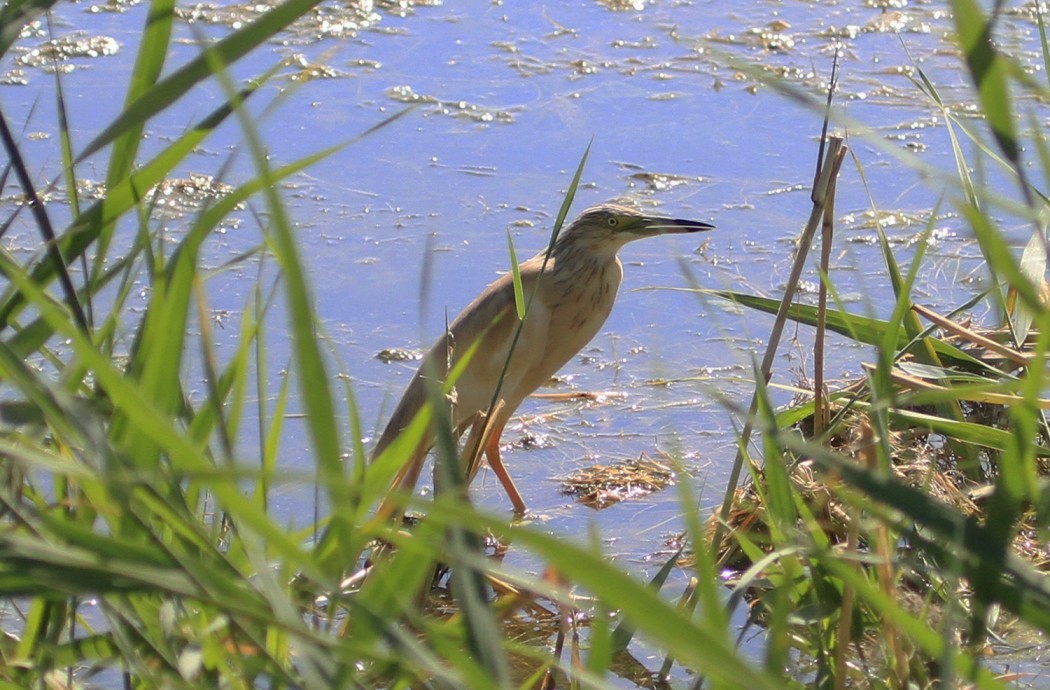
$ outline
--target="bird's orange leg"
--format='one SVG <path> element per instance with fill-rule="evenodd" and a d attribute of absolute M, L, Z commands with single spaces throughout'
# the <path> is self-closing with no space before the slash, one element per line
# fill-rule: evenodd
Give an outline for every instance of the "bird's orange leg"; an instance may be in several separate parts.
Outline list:
<path fill-rule="evenodd" d="M 514 506 L 516 514 L 523 515 L 527 509 L 526 505 L 504 465 L 501 459 L 499 445 L 505 421 L 493 430 L 485 449 L 485 454 L 489 465 L 496 475 Z"/>

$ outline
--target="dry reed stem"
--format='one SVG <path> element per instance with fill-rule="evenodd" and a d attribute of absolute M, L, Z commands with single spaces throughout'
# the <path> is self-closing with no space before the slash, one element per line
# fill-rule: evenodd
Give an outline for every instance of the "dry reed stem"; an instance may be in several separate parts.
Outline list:
<path fill-rule="evenodd" d="M 1020 396 L 1011 394 L 982 391 L 971 391 L 949 388 L 903 372 L 898 369 L 894 369 L 890 373 L 891 381 L 902 388 L 914 391 L 939 391 L 946 392 L 951 391 L 957 400 L 1006 406 L 1034 403 L 1039 409 L 1050 409 L 1050 399 L 1041 398 L 1030 401 Z M 862 368 L 870 372 L 876 370 L 877 365 L 869 363 L 861 363 Z"/>
<path fill-rule="evenodd" d="M 827 280 L 830 275 L 830 256 L 834 230 L 834 204 L 837 175 L 830 176 L 822 221 L 821 250 L 820 265 L 823 276 L 819 286 L 818 305 L 818 315 L 814 347 L 814 437 L 819 438 L 828 422 L 828 411 L 824 401 L 825 345 L 827 301 Z"/>
<path fill-rule="evenodd" d="M 1018 351 L 986 337 L 943 316 L 926 307 L 913 303 L 911 308 L 916 312 L 942 329 L 992 352 L 1000 355 L 1021 366 L 1028 366 L 1033 356 Z"/>
<path fill-rule="evenodd" d="M 831 180 L 836 178 L 848 148 L 841 137 L 833 136 L 827 138 L 827 150 L 811 195 L 813 206 L 809 220 L 800 237 L 795 258 L 758 373 L 767 384 L 771 376 L 772 366 L 787 319 L 787 313 L 793 301 L 816 229 L 824 214 L 826 201 Z M 757 385 L 741 432 L 737 454 L 730 472 L 712 543 L 717 547 L 725 536 L 725 527 L 728 523 L 735 493 L 740 479 L 747 447 L 749 443 L 758 407 L 759 391 Z"/>

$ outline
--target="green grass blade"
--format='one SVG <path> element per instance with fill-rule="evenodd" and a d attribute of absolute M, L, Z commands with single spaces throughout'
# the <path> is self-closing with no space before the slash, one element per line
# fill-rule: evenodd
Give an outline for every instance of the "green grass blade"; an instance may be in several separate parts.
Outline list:
<path fill-rule="evenodd" d="M 117 119 L 87 145 L 77 158 L 82 161 L 159 113 L 183 96 L 199 82 L 214 75 L 217 69 L 231 65 L 319 4 L 321 0 L 286 0 L 253 22 L 209 46 L 190 62 L 146 89 L 131 103 L 127 104 Z"/>
<path fill-rule="evenodd" d="M 1039 34 L 1044 73 L 1049 83 L 1050 81 L 1050 46 L 1048 46 L 1047 34 L 1042 5 L 1037 3 L 1034 7 L 1036 15 Z"/>
<path fill-rule="evenodd" d="M 10 48 L 19 38 L 24 27 L 46 12 L 49 8 L 56 4 L 55 0 L 7 0 L 0 9 L 0 56 L 5 55 Z"/>
<path fill-rule="evenodd" d="M 826 316 L 826 327 L 830 330 L 850 338 L 860 343 L 877 346 L 891 329 L 889 322 L 840 310 L 828 309 Z M 721 290 L 703 289 L 697 290 L 689 289 L 708 295 L 722 298 L 765 313 L 776 314 L 780 301 L 744 293 Z M 953 345 L 937 339 L 930 339 L 934 351 L 943 358 L 971 369 L 989 371 L 989 366 Z M 800 324 L 815 326 L 818 318 L 816 306 L 794 303 L 787 312 L 788 318 Z M 894 344 L 898 351 L 903 351 L 913 342 L 904 332 L 897 332 Z"/>
<path fill-rule="evenodd" d="M 287 374 L 281 377 L 281 383 L 274 405 L 273 413 L 269 428 L 265 430 L 260 476 L 255 495 L 261 509 L 266 511 L 269 501 L 270 483 L 278 468 L 281 435 L 284 429 L 283 421 L 285 416 L 290 388 L 291 379 Z"/>
<path fill-rule="evenodd" d="M 192 442 L 175 426 L 170 418 L 156 410 L 152 401 L 117 369 L 109 357 L 99 352 L 90 341 L 69 322 L 63 310 L 55 306 L 48 297 L 19 266 L 10 263 L 0 254 L 0 270 L 23 292 L 30 303 L 56 332 L 70 339 L 70 347 L 82 363 L 91 370 L 100 388 L 105 391 L 114 408 L 122 410 L 132 424 L 144 434 L 149 435 L 164 450 L 175 472 L 210 477 L 209 486 L 223 507 L 238 515 L 241 527 L 253 530 L 293 563 L 303 561 L 303 553 L 298 542 L 276 526 L 244 496 L 237 483 L 226 478 L 214 477 L 214 468 L 207 456 L 206 449 Z"/>
<path fill-rule="evenodd" d="M 1046 283 L 1045 278 L 1048 266 L 1046 227 L 1045 220 L 1040 220 L 1036 225 L 1022 253 L 1019 264 L 1020 273 L 1037 293 Z M 1012 329 L 1015 344 L 1023 343 L 1029 334 L 1037 312 L 1024 302 L 1019 300 L 1013 304 L 1013 309 L 1010 314 Z"/>
<path fill-rule="evenodd" d="M 267 244 L 273 253 L 282 273 L 292 342 L 292 355 L 296 365 L 307 427 L 313 448 L 318 473 L 331 505 L 347 505 L 350 501 L 350 487 L 343 471 L 341 456 L 342 447 L 330 380 L 324 358 L 317 341 L 318 330 L 310 289 L 291 223 L 279 194 L 268 154 L 249 115 L 242 109 L 238 109 L 237 116 L 259 178 L 264 184 L 262 191 L 270 213 L 270 226 L 266 234 Z M 228 61 L 223 59 L 221 51 L 214 52 L 205 50 L 206 63 L 215 73 L 228 95 L 237 92 L 224 68 Z M 348 545 L 352 542 L 349 527 L 344 520 L 337 520 L 330 526 L 335 545 L 342 556 L 349 558 Z M 290 0 L 263 17 L 257 24 L 285 8 L 301 7 L 304 12 L 314 3 Z"/>
<path fill-rule="evenodd" d="M 624 620 L 613 630 L 611 641 L 611 653 L 616 654 L 626 650 L 634 636 L 634 631 L 631 621 Z M 683 546 L 667 560 L 649 582 L 649 586 L 656 592 L 661 591 L 668 577 L 676 566 L 684 548 Z"/>
<path fill-rule="evenodd" d="M 694 619 L 663 598 L 644 582 L 640 582 L 624 571 L 620 565 L 606 556 L 529 526 L 507 528 L 503 521 L 486 518 L 472 510 L 446 504 L 437 519 L 444 520 L 452 519 L 475 528 L 484 527 L 501 534 L 506 533 L 509 540 L 548 561 L 564 579 L 591 592 L 602 600 L 616 602 L 623 616 L 631 620 L 637 636 L 643 636 L 648 643 L 658 645 L 692 670 L 728 687 L 745 687 L 751 690 L 781 690 L 784 684 L 744 661 L 725 638 L 723 630 L 717 630 L 702 619 Z"/>
<path fill-rule="evenodd" d="M 947 636 L 933 629 L 929 619 L 917 618 L 903 609 L 899 602 L 889 597 L 866 577 L 862 571 L 852 566 L 841 558 L 824 555 L 821 560 L 822 566 L 850 586 L 882 616 L 907 635 L 909 640 L 925 651 L 931 658 L 940 659 L 949 658 L 952 663 L 972 684 L 966 686 L 984 690 L 1005 690 L 1010 687 L 999 681 L 992 672 L 977 665 L 971 656 L 957 651 L 947 642 Z"/>
<path fill-rule="evenodd" d="M 136 101 L 155 84 L 162 71 L 168 51 L 174 15 L 175 0 L 152 0 L 139 46 L 139 50 L 128 84 L 128 89 L 125 98 L 125 108 Z M 126 128 L 113 143 L 107 175 L 107 186 L 113 186 L 128 176 L 132 169 L 145 123 L 144 119 Z"/>
<path fill-rule="evenodd" d="M 991 36 L 993 22 L 986 18 L 976 0 L 952 0 L 951 4 L 957 35 L 980 101 L 982 112 L 1006 158 L 1012 162 L 1016 170 L 1020 172 L 1020 150 L 1017 139 L 1008 80 L 1008 71 L 1005 59 L 994 47 Z"/>
<path fill-rule="evenodd" d="M 577 189 L 593 143 L 593 139 L 588 144 L 582 156 L 572 179 L 564 197 L 557 216 L 556 217 L 548 247 L 547 258 L 549 258 L 551 252 L 574 200 Z"/>
<path fill-rule="evenodd" d="M 958 561 L 970 577 L 985 566 L 998 568 L 1003 577 L 997 580 L 993 590 L 980 592 L 976 595 L 986 601 L 996 601 L 1041 630 L 1050 630 L 1050 583 L 1028 563 L 1013 553 L 1003 551 L 1001 542 L 978 520 L 966 517 L 953 508 L 932 498 L 923 491 L 880 476 L 859 466 L 851 459 L 803 441 L 796 436 L 771 430 L 785 447 L 806 455 L 827 471 L 838 473 L 844 480 L 876 502 L 897 511 L 925 529 L 910 531 L 911 538 L 918 541 L 945 566 Z"/>
<path fill-rule="evenodd" d="M 78 325 L 86 332 L 89 328 L 86 316 L 80 303 L 67 268 L 66 259 L 58 247 L 54 230 L 44 203 L 38 194 L 30 176 L 20 150 L 8 126 L 5 115 L 0 110 L 0 138 L 11 162 L 24 194 L 29 202 L 29 207 L 37 226 L 43 238 L 43 242 L 48 259 L 47 263 L 53 272 L 57 274 L 69 308 Z"/>
<path fill-rule="evenodd" d="M 135 64 L 129 79 L 123 112 L 154 84 L 161 74 L 168 51 L 174 14 L 174 0 L 152 0 L 141 38 Z M 131 124 L 113 140 L 105 183 L 108 189 L 115 187 L 129 176 L 132 172 L 145 126 L 145 119 Z M 115 227 L 113 223 L 107 223 L 99 230 L 92 277 L 97 276 L 104 268 Z"/>
<path fill-rule="evenodd" d="M 961 421 L 913 411 L 897 409 L 890 412 L 890 418 L 897 422 L 904 428 L 923 428 L 961 441 L 996 450 L 1007 450 L 1013 447 L 1014 440 L 1012 432 L 978 423 Z M 1050 448 L 1031 442 L 1030 451 L 1041 457 L 1050 457 Z"/>
<path fill-rule="evenodd" d="M 68 260 L 78 257 L 96 240 L 104 227 L 112 223 L 139 203 L 143 193 L 161 182 L 173 168 L 200 144 L 202 140 L 224 121 L 252 90 L 241 91 L 237 96 L 221 106 L 158 155 L 147 165 L 115 187 L 108 190 L 106 197 L 93 205 L 76 219 L 59 240 L 62 253 Z M 0 329 L 5 328 L 22 303 L 21 298 L 16 295 L 8 299 L 0 308 Z M 55 268 L 46 261 L 33 270 L 33 280 L 38 284 L 47 284 L 55 274 Z"/>
<path fill-rule="evenodd" d="M 534 283 L 525 306 L 526 315 L 536 294 L 566 217 L 573 201 L 588 158 L 592 142 L 587 145 L 568 188 L 554 223 L 538 279 Z M 490 415 L 499 401 L 503 383 L 507 374 L 511 360 L 524 326 L 523 317 L 519 322 L 513 338 L 505 361 L 488 409 Z"/>
<path fill-rule="evenodd" d="M 525 302 L 518 260 L 510 230 L 508 228 L 507 235 L 508 245 L 513 283 L 516 312 L 519 321 L 524 319 L 525 315 Z"/>
<path fill-rule="evenodd" d="M 80 215 L 80 201 L 75 168 L 73 162 L 73 146 L 63 85 L 62 70 L 55 64 L 53 69 L 54 75 L 56 110 L 59 141 L 62 159 L 63 174 L 68 199 L 73 217 Z M 93 308 L 90 290 L 84 296 L 84 305 L 88 326 L 94 329 L 94 319 Z M 85 257 L 81 256 L 81 266 L 85 282 L 88 280 L 87 262 Z M 49 14 L 48 27 L 49 37 L 54 40 L 52 25 Z"/>
<path fill-rule="evenodd" d="M 1033 284 L 1024 273 L 1002 234 L 987 215 L 972 207 L 965 207 L 961 210 L 965 218 L 969 221 L 993 276 L 997 276 L 1016 291 L 1020 304 L 1024 304 L 1033 314 L 1038 314 L 1045 308 L 1042 304 L 1038 292 L 1039 283 Z M 994 294 L 1001 298 L 1002 294 L 995 290 Z"/>

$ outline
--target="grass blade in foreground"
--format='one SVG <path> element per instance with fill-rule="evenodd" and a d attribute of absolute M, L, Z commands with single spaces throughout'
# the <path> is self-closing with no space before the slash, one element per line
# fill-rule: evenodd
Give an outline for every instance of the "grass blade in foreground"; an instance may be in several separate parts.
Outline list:
<path fill-rule="evenodd" d="M 183 97 L 197 84 L 233 64 L 319 4 L 321 0 L 286 0 L 250 24 L 230 34 L 213 45 L 206 47 L 196 58 L 142 92 L 133 102 L 127 105 L 117 119 L 85 147 L 78 157 L 78 162 L 86 159 L 118 138 L 133 130 Z"/>

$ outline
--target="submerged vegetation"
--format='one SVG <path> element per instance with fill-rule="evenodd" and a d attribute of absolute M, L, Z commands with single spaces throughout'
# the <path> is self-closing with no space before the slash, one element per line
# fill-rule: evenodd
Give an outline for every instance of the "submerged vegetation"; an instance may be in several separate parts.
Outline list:
<path fill-rule="evenodd" d="M 935 181 L 975 235 L 988 268 L 988 290 L 941 316 L 914 297 L 925 241 L 903 268 L 877 226 L 895 310 L 884 320 L 848 312 L 837 292 L 828 252 L 834 229 L 834 183 L 848 143 L 831 135 L 821 145 L 812 216 L 799 246 L 806 250 L 821 229 L 823 283 L 817 305 L 796 304 L 797 274 L 780 301 L 743 293 L 706 293 L 778 315 L 777 333 L 788 319 L 817 328 L 813 394 L 787 410 L 773 410 L 765 383 L 771 357 L 756 367 L 756 391 L 723 509 L 710 519 L 698 510 L 692 484 L 674 457 L 616 467 L 626 489 L 592 481 L 579 490 L 598 504 L 637 484 L 677 491 L 685 533 L 653 581 L 642 581 L 605 553 L 599 539 L 570 539 L 478 510 L 469 501 L 461 458 L 449 433 L 438 439 L 435 464 L 444 489 L 429 503 L 401 495 L 399 507 L 426 511 L 411 526 L 375 517 L 376 506 L 424 431 L 419 419 L 373 463 L 367 463 L 352 386 L 338 385 L 311 300 L 311 287 L 279 184 L 341 146 L 274 168 L 244 103 L 259 98 L 278 67 L 236 86 L 226 69 L 318 6 L 317 0 L 288 0 L 229 32 L 177 69 L 167 67 L 174 17 L 172 3 L 153 1 L 121 113 L 85 145 L 64 126 L 56 144 L 65 175 L 42 189 L 22 157 L 16 126 L 0 118 L 5 199 L 17 191 L 0 231 L 22 222 L 40 233 L 35 252 L 0 251 L 0 598 L 0 688 L 88 687 L 243 688 L 656 686 L 773 689 L 788 687 L 997 688 L 1025 682 L 996 656 L 1003 630 L 1050 634 L 1046 531 L 1050 518 L 1046 365 L 1050 328 L 1045 282 L 1050 151 L 1031 100 L 1046 102 L 1050 90 L 994 47 L 995 21 L 969 0 L 950 3 L 981 118 L 961 118 L 941 102 L 935 85 L 916 67 L 915 87 L 942 111 L 959 175 Z M 229 214 L 248 201 L 259 205 L 257 261 L 277 264 L 279 280 L 254 284 L 233 350 L 221 356 L 212 337 L 209 282 L 200 257 Z M 227 120 L 238 124 L 256 172 L 247 181 L 195 178 L 198 212 L 185 232 L 173 238 L 155 229 L 164 189 L 186 187 L 178 166 Z M 299 400 L 317 484 L 332 512 L 302 530 L 287 529 L 271 512 L 289 400 Z M 148 123 L 205 82 L 219 85 L 226 101 L 156 152 L 139 149 Z M 822 340 L 827 329 L 870 347 L 862 379 L 837 391 L 824 390 Z M 27 22 L 46 22 L 47 0 L 10 0 L 0 11 L 0 56 L 12 49 Z M 763 640 L 759 653 L 743 651 L 730 617 L 744 603 Z M 287 337 L 293 355 L 286 371 L 267 370 L 266 340 Z M 963 322 L 978 301 L 989 299 L 1002 319 L 984 331 Z M 524 551 L 546 568 L 539 577 L 503 564 L 507 549 Z M 973 176 L 990 167 L 1014 183 L 1017 193 L 1003 197 Z M 105 183 L 84 197 L 81 171 L 105 154 Z M 1019 255 L 999 230 L 1009 222 L 1031 227 L 1031 240 Z M 661 591 L 674 567 L 692 575 L 686 592 Z M 824 98 L 770 81 L 821 112 Z M 662 665 L 639 661 L 631 652 L 656 647 L 666 658 Z M 148 285 L 145 310 L 129 306 L 137 280 Z M 286 309 L 287 334 L 268 327 L 277 308 Z M 55 105 L 63 115 L 61 70 L 55 70 Z M 439 404 L 430 411 L 440 425 L 447 413 Z M 382 137 L 384 121 L 362 134 Z"/>

